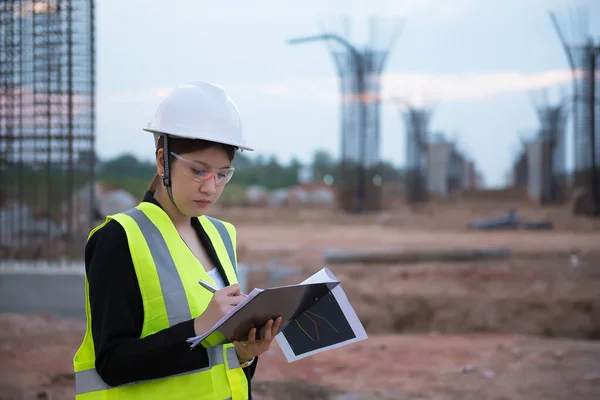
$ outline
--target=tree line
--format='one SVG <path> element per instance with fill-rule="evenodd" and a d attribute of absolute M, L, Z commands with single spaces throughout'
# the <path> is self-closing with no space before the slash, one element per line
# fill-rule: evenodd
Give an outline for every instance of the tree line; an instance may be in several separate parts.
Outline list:
<path fill-rule="evenodd" d="M 258 185 L 271 190 L 291 187 L 299 184 L 299 176 L 303 165 L 298 159 L 293 159 L 286 163 L 281 163 L 274 155 L 268 156 L 258 155 L 251 158 L 242 153 L 237 153 L 232 164 L 236 169 L 230 184 L 245 187 L 252 185 Z M 140 160 L 131 154 L 123 154 L 112 158 L 98 161 L 97 177 L 99 181 L 128 190 L 136 195 L 145 191 L 156 171 L 155 163 Z M 322 182 L 327 181 L 334 184 L 339 181 L 339 162 L 327 150 L 316 150 L 309 165 L 313 180 Z M 380 168 L 382 181 L 398 181 L 402 175 L 402 171 L 389 163 L 381 163 Z"/>

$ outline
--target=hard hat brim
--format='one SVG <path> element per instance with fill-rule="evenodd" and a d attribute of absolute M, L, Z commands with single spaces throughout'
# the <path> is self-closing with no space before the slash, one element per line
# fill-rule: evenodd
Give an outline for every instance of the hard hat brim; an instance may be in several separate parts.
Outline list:
<path fill-rule="evenodd" d="M 250 151 L 254 151 L 254 148 L 251 148 L 239 143 L 229 141 L 225 140 L 216 140 L 212 135 L 208 134 L 204 135 L 200 133 L 195 133 L 192 135 L 185 135 L 180 133 L 174 134 L 176 133 L 167 132 L 150 128 L 141 128 L 145 131 L 150 132 L 156 134 L 162 134 L 180 138 L 189 139 L 204 140 L 217 143 L 234 146 L 241 150 Z"/>

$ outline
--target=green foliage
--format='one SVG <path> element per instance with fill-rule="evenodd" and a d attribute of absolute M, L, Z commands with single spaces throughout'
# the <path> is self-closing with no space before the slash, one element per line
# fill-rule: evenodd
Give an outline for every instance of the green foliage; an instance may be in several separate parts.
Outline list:
<path fill-rule="evenodd" d="M 266 163 L 262 157 L 257 157 L 256 161 L 248 164 L 246 168 L 237 168 L 231 182 L 242 186 L 257 185 L 262 186 L 268 189 L 274 189 L 295 186 L 298 182 L 297 177 L 300 166 L 299 162 L 293 161 L 288 165 L 281 165 L 278 161 L 275 156 L 271 156 Z"/>
<path fill-rule="evenodd" d="M 156 172 L 156 167 L 154 163 L 141 161 L 131 154 L 126 154 L 104 161 L 100 161 L 97 179 L 102 182 L 111 186 L 122 188 L 128 191 L 138 198 L 142 198 Z"/>
<path fill-rule="evenodd" d="M 69 193 L 82 189 L 89 180 L 89 173 L 82 169 L 78 170 L 73 170 L 69 174 L 64 168 L 54 167 L 48 169 L 46 164 L 41 167 L 34 168 L 28 165 L 20 164 L 13 164 L 8 168 L 1 170 L 2 192 L 2 196 L 6 196 L 5 200 L 12 199 L 22 199 L 25 203 L 34 204 L 48 204 L 50 208 L 61 204 L 67 200 Z"/>
<path fill-rule="evenodd" d="M 302 165 L 297 159 L 293 159 L 287 164 L 281 164 L 273 154 L 267 158 L 260 155 L 250 158 L 244 153 L 237 153 L 233 163 L 236 170 L 232 179 L 223 195 L 228 196 L 220 200 L 236 202 L 238 197 L 243 197 L 244 188 L 253 185 L 258 185 L 271 190 L 291 187 L 298 184 L 298 176 Z M 156 167 L 154 163 L 141 161 L 131 154 L 124 154 L 111 159 L 99 162 L 97 179 L 107 184 L 122 188 L 129 191 L 137 197 L 142 197 L 155 173 Z M 339 162 L 333 158 L 331 154 L 324 150 L 316 150 L 313 155 L 313 159 L 311 163 L 314 180 L 323 182 L 326 176 L 331 176 L 336 183 L 339 179 Z M 380 171 L 383 182 L 390 181 L 395 181 L 401 178 L 402 172 L 389 163 L 382 163 Z"/>
<path fill-rule="evenodd" d="M 125 154 L 101 163 L 100 174 L 113 175 L 127 174 L 133 176 L 148 177 L 149 180 L 156 171 L 156 167 L 154 163 L 150 162 L 139 161 L 133 154 Z"/>
<path fill-rule="evenodd" d="M 313 171 L 313 180 L 323 182 L 326 176 L 330 176 L 334 178 L 334 182 L 337 182 L 339 178 L 339 171 L 338 164 L 328 152 L 324 150 L 318 150 L 313 153 L 312 167 Z"/>
<path fill-rule="evenodd" d="M 139 200 L 141 200 L 148 189 L 152 176 L 148 178 L 137 176 L 118 176 L 112 175 L 108 176 L 104 175 L 98 176 L 97 180 L 109 186 L 113 187 L 122 188 L 130 193 Z"/>
<path fill-rule="evenodd" d="M 245 199 L 245 187 L 238 185 L 234 183 L 230 182 L 222 193 L 221 197 L 219 199 L 219 204 L 225 206 L 242 204 Z"/>

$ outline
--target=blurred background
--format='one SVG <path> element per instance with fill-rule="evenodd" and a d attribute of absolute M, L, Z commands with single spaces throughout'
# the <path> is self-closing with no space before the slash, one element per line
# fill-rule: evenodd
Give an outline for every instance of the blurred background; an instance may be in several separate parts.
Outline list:
<path fill-rule="evenodd" d="M 339 278 L 369 335 L 369 340 L 288 364 L 276 345 L 261 358 L 253 386 L 258 399 L 600 399 L 600 105 L 600 4 L 594 1 L 542 0 L 492 2 L 471 0 L 405 0 L 276 2 L 265 0 L 220 3 L 195 0 L 0 0 L 0 399 L 67 399 L 75 396 L 71 361 L 84 333 L 83 252 L 89 231 L 108 215 L 126 210 L 140 201 L 156 169 L 152 136 L 142 131 L 160 99 L 178 84 L 199 80 L 221 84 L 239 105 L 248 144 L 257 151 L 238 153 L 234 162 L 237 171 L 211 214 L 237 225 L 241 283 L 247 289 L 299 282 L 325 265 Z"/>

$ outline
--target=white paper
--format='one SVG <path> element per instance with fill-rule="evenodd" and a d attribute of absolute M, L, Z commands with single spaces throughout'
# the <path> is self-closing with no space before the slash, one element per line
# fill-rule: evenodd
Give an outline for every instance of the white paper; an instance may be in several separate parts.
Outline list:
<path fill-rule="evenodd" d="M 364 340 L 368 338 L 367 334 L 356 313 L 348 299 L 340 284 L 335 287 L 331 292 L 339 306 L 355 337 L 353 338 L 327 346 L 322 347 L 315 350 L 306 352 L 299 354 L 295 352 L 282 331 L 275 337 L 285 356 L 289 363 L 321 352 L 341 347 Z M 319 271 L 301 283 L 316 283 L 338 281 L 333 273 L 328 268 L 324 268 Z"/>
<path fill-rule="evenodd" d="M 213 327 L 203 334 L 193 337 L 187 339 L 187 342 L 191 344 L 192 349 L 198 345 L 202 341 L 207 337 L 218 329 L 230 316 L 234 314 L 247 303 L 259 294 L 263 289 L 254 288 L 251 293 L 246 296 L 240 303 L 233 308 L 224 316 L 217 322 L 213 326 Z"/>

